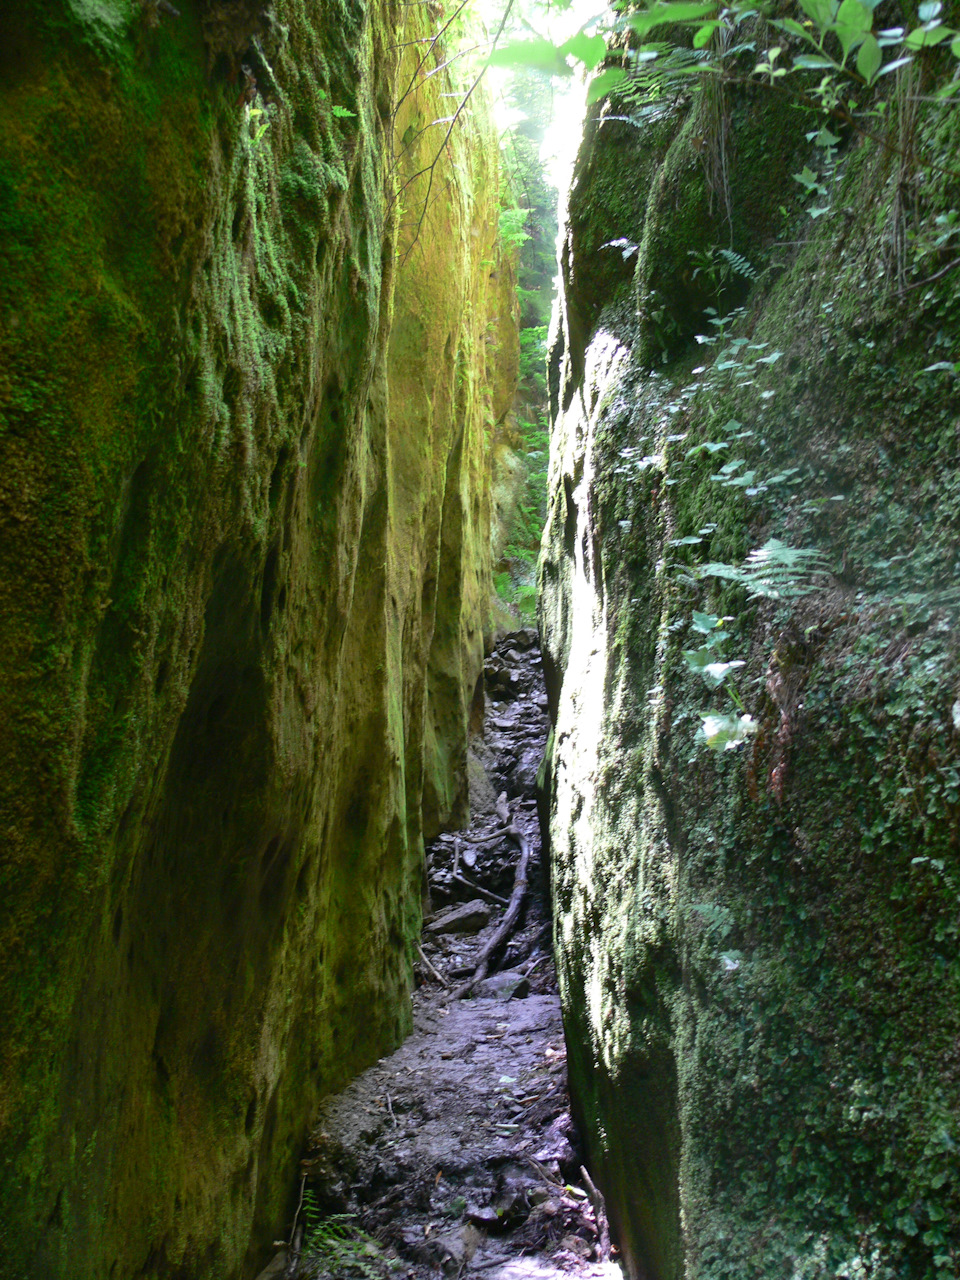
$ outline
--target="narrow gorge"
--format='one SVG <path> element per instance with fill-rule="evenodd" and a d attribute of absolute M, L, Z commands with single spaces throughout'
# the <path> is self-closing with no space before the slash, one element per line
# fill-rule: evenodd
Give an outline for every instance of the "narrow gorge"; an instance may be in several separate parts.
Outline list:
<path fill-rule="evenodd" d="M 0 15 L 0 1280 L 224 1280 L 325 1275 L 293 1241 L 339 1238 L 347 1213 L 368 1232 L 335 1276 L 624 1276 L 638 1280 L 959 1280 L 960 1269 L 960 11 L 937 0 L 783 0 L 765 9 L 680 1 L 580 16 L 564 37 L 546 39 L 547 15 L 386 0 L 23 0 Z M 561 195 L 557 292 L 544 366 L 553 211 L 537 155 L 548 117 L 548 73 L 589 82 L 570 188 Z M 520 64 L 528 125 L 503 125 L 491 64 Z M 455 1101 L 469 1160 L 436 1135 L 441 1095 Z M 466 906 L 476 941 L 460 940 L 444 912 Z M 548 471 L 539 398 L 549 396 Z"/>

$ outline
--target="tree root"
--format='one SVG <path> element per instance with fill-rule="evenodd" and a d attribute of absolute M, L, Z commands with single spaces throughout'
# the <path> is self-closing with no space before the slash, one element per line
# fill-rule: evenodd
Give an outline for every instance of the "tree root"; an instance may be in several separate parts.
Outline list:
<path fill-rule="evenodd" d="M 462 999 L 481 981 L 487 976 L 492 956 L 507 940 L 515 929 L 528 886 L 527 873 L 532 846 L 519 828 L 511 824 L 504 833 L 516 841 L 521 851 L 512 892 L 502 920 L 492 936 L 481 949 L 473 975 L 452 993 L 450 999 Z"/>

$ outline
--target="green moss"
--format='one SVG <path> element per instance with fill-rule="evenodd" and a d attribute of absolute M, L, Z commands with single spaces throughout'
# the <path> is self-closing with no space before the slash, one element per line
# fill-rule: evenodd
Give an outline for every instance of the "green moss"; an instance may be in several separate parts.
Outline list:
<path fill-rule="evenodd" d="M 717 347 L 690 344 L 705 329 L 704 304 L 684 267 L 714 232 L 686 121 L 671 144 L 647 202 L 637 283 L 675 306 L 672 334 L 662 341 L 645 317 L 608 309 L 595 350 L 565 352 L 551 512 L 541 608 L 547 667 L 558 670 L 557 762 L 551 828 L 561 981 L 577 1104 L 616 1216 L 629 1273 L 714 1280 L 872 1275 L 928 1280 L 957 1273 L 957 1045 L 960 971 L 956 961 L 960 776 L 955 729 L 956 425 L 960 411 L 955 379 L 924 367 L 953 358 L 958 320 L 952 286 L 900 294 L 886 255 L 896 181 L 883 148 L 860 146 L 840 155 L 833 213 L 784 228 L 781 205 L 790 150 L 769 152 L 774 132 L 753 103 L 733 104 L 735 173 L 731 194 L 758 275 Z M 686 670 L 693 608 L 734 616 L 724 656 L 745 661 L 734 679 L 759 731 L 748 747 L 715 756 L 696 744 L 701 712 L 723 704 Z M 741 559 L 771 536 L 824 551 L 836 576 L 831 587 L 794 603 L 747 602 L 742 588 L 697 579 L 698 564 Z M 937 215 L 957 204 L 956 182 L 938 182 L 914 212 L 908 280 L 932 271 L 923 247 Z M 732 458 L 755 473 L 754 494 L 711 478 Z M 763 248 L 776 235 L 806 244 L 794 255 Z M 920 134 L 940 138 L 940 116 L 931 116 Z"/>
<path fill-rule="evenodd" d="M 3 825 L 12 832 L 3 868 L 0 1088 L 0 1273 L 35 1276 L 232 1275 L 286 1217 L 290 1172 L 317 1099 L 402 1036 L 409 1023 L 410 950 L 419 922 L 424 723 L 429 696 L 444 783 L 458 778 L 471 695 L 482 660 L 490 558 L 484 544 L 482 394 L 449 395 L 465 291 L 476 294 L 474 325 L 481 333 L 491 314 L 480 244 L 435 266 L 459 241 L 444 224 L 427 226 L 428 269 L 408 283 L 407 308 L 425 295 L 445 329 L 428 362 L 437 431 L 415 467 L 388 469 L 388 456 L 414 434 L 391 423 L 388 388 L 407 372 L 386 359 L 392 281 L 385 200 L 388 141 L 369 100 L 373 80 L 390 84 L 394 36 L 379 13 L 347 6 L 319 37 L 300 3 L 279 7 L 288 40 L 270 53 L 278 89 L 262 137 L 220 66 L 209 68 L 196 9 L 152 27 L 138 7 L 92 3 L 25 11 L 14 35 L 20 57 L 0 96 L 0 414 L 0 632 Z M 426 577 L 443 580 L 443 688 L 425 689 L 433 615 L 422 591 Z M 462 802 L 453 784 L 434 822 Z M 491 219 L 495 182 L 473 221 Z M 494 369 L 472 369 L 471 388 L 493 380 Z M 349 105 L 356 117 L 338 121 L 330 103 Z"/>

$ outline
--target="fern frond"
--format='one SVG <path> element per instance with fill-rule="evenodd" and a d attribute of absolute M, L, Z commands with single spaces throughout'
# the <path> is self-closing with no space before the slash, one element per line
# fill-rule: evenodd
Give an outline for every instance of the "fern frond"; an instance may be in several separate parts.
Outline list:
<path fill-rule="evenodd" d="M 823 585 L 829 571 L 827 559 L 819 550 L 805 548 L 792 548 L 776 539 L 771 539 L 763 546 L 752 551 L 742 566 L 713 562 L 698 566 L 695 571 L 699 577 L 716 577 L 744 585 L 754 598 L 784 599 L 796 598 L 808 594 Z"/>
<path fill-rule="evenodd" d="M 732 271 L 751 281 L 756 282 L 761 276 L 746 258 L 732 250 L 720 247 L 717 252 L 729 265 Z"/>

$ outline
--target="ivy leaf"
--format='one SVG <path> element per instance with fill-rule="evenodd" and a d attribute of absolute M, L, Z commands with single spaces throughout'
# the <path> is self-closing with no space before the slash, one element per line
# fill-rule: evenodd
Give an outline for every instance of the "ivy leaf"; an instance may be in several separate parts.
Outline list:
<path fill-rule="evenodd" d="M 693 611 L 692 620 L 693 629 L 701 634 L 707 635 L 717 629 L 726 620 L 722 617 L 702 613 L 697 611 Z"/>
<path fill-rule="evenodd" d="M 793 65 L 798 68 L 805 69 L 827 69 L 834 68 L 836 65 L 832 59 L 818 55 L 799 55 L 794 60 Z"/>
<path fill-rule="evenodd" d="M 733 750 L 757 732 L 758 725 L 752 716 L 733 713 L 724 714 L 714 713 L 701 713 L 702 724 L 701 729 L 708 747 L 714 750 Z"/>
<path fill-rule="evenodd" d="M 817 175 L 806 165 L 801 172 L 793 175 L 794 180 L 802 185 L 809 191 L 821 191 L 822 187 L 818 180 Z"/>
<path fill-rule="evenodd" d="M 954 30 L 935 22 L 914 30 L 909 33 L 904 42 L 907 48 L 916 49 L 931 47 L 957 34 Z"/>
<path fill-rule="evenodd" d="M 683 651 L 682 656 L 689 669 L 702 677 L 709 688 L 715 689 L 721 686 L 732 671 L 745 665 L 743 660 L 736 660 L 729 662 L 717 661 L 713 650 L 718 638 L 715 633 L 700 649 Z"/>
<path fill-rule="evenodd" d="M 677 2 L 656 3 L 646 10 L 629 16 L 626 24 L 642 37 L 657 26 L 684 24 L 712 17 L 717 13 L 717 4 L 712 0 L 704 0 L 704 2 L 681 0 Z"/>
<path fill-rule="evenodd" d="M 923 0 L 918 9 L 918 18 L 921 23 L 926 23 L 939 16 L 942 11 L 942 5 L 941 0 Z"/>
<path fill-rule="evenodd" d="M 686 452 L 685 457 L 690 457 L 693 455 L 704 452 L 712 454 L 720 451 L 729 447 L 729 441 L 721 441 L 719 442 L 706 442 L 693 446 Z"/>
<path fill-rule="evenodd" d="M 496 49 L 490 57 L 490 65 L 510 67 L 522 66 L 544 71 L 559 76 L 568 76 L 573 73 L 560 53 L 560 48 L 552 42 L 542 37 L 537 37 L 532 39 L 514 40 Z"/>
<path fill-rule="evenodd" d="M 876 38 L 873 34 L 868 34 L 860 48 L 857 59 L 857 71 L 864 79 L 868 85 L 872 83 L 882 63 L 882 54 Z"/>
<path fill-rule="evenodd" d="M 820 28 L 828 28 L 832 25 L 838 6 L 830 0 L 800 0 L 801 7 L 808 17 Z"/>
<path fill-rule="evenodd" d="M 682 651 L 682 656 L 689 669 L 698 675 L 712 659 L 713 655 L 710 649 L 704 646 L 696 650 L 688 650 Z"/>
<path fill-rule="evenodd" d="M 845 61 L 851 50 L 861 42 L 872 27 L 872 13 L 858 0 L 842 0 L 835 22 L 835 30 L 842 47 Z"/>
<path fill-rule="evenodd" d="M 714 19 L 700 27 L 694 35 L 692 43 L 694 49 L 701 49 L 705 47 L 709 41 L 712 34 L 721 24 L 719 20 Z"/>
<path fill-rule="evenodd" d="M 588 35 L 581 30 L 559 47 L 558 53 L 562 57 L 570 56 L 584 65 L 588 71 L 593 71 L 606 55 L 607 47 L 604 37 L 598 34 Z"/>
<path fill-rule="evenodd" d="M 877 74 L 877 78 L 889 74 L 904 65 L 912 61 L 912 57 L 906 56 L 897 59 L 883 66 Z"/>
<path fill-rule="evenodd" d="M 806 42 L 818 47 L 816 41 L 808 29 L 794 19 L 784 18 L 784 19 L 772 21 L 771 25 L 778 29 L 784 30 L 805 40 Z"/>
<path fill-rule="evenodd" d="M 712 662 L 705 665 L 699 672 L 710 688 L 717 688 L 723 684 L 730 672 L 745 665 L 744 660 L 736 660 L 729 662 Z"/>

